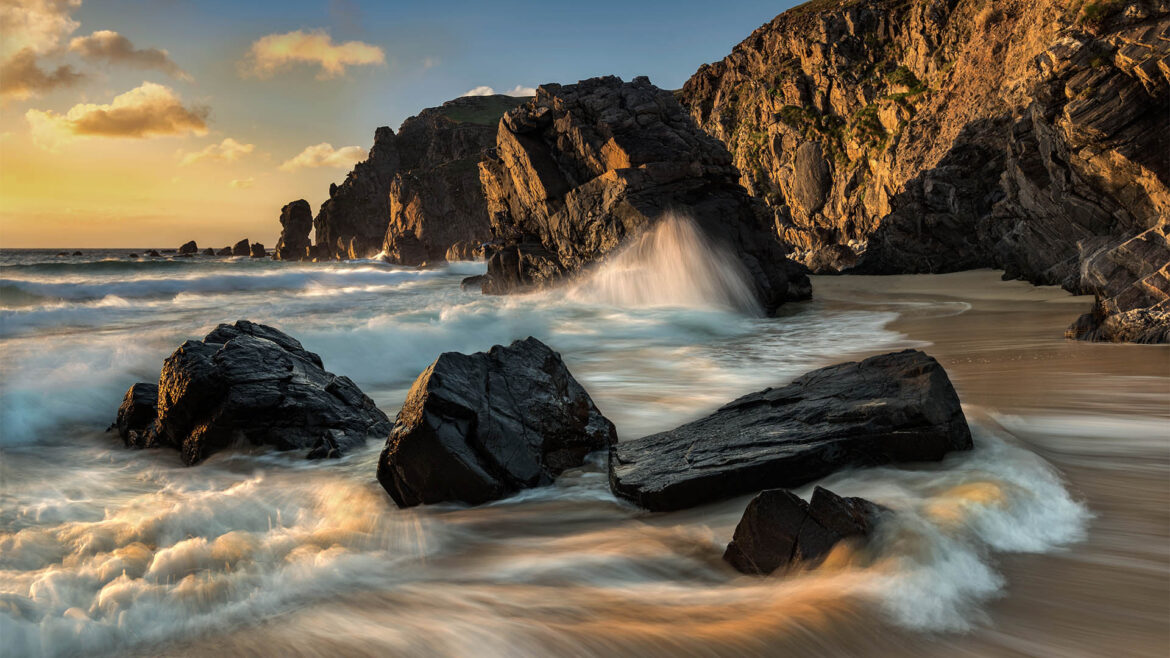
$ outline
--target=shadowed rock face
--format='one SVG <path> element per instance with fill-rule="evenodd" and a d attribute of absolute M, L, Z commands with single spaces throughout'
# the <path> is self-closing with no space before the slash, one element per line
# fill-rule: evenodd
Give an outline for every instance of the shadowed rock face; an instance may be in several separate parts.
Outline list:
<path fill-rule="evenodd" d="M 178 250 L 178 254 L 196 254 L 199 250 L 196 241 L 188 241 L 181 246 Z"/>
<path fill-rule="evenodd" d="M 214 452 L 241 440 L 285 450 L 302 449 L 311 457 L 334 456 L 365 441 L 370 435 L 385 436 L 391 426 L 388 418 L 347 378 L 324 371 L 319 355 L 306 351 L 297 340 L 271 327 L 242 320 L 233 325 L 221 324 L 201 341 L 187 341 L 165 361 L 158 386 L 137 383 L 127 394 L 115 425 L 128 444 L 143 447 L 169 444 L 180 450 L 185 463 L 192 465 Z M 150 405 L 151 392 L 157 398 L 157 417 L 145 436 L 135 431 Z"/>
<path fill-rule="evenodd" d="M 670 92 L 656 88 L 645 77 L 626 83 L 615 77 L 589 79 L 574 85 L 544 85 L 533 100 L 505 115 L 498 132 L 494 159 L 481 163 L 481 179 L 491 215 L 494 240 L 482 289 L 489 293 L 502 293 L 551 284 L 610 254 L 672 210 L 692 217 L 707 239 L 738 258 L 763 307 L 770 312 L 787 300 L 808 298 L 810 290 L 807 278 L 788 262 L 762 207 L 737 183 L 738 174 L 725 147 L 696 128 Z"/>
<path fill-rule="evenodd" d="M 245 238 L 236 243 L 231 249 L 231 255 L 236 256 L 251 256 L 251 249 L 249 240 Z"/>
<path fill-rule="evenodd" d="M 845 498 L 817 486 L 809 503 L 787 490 L 777 489 L 763 491 L 750 501 L 723 556 L 725 560 L 740 572 L 757 575 L 765 575 L 797 565 L 815 566 L 840 542 L 851 538 L 864 539 L 869 536 L 883 508 L 863 498 Z"/>
<path fill-rule="evenodd" d="M 156 447 L 151 441 L 153 436 L 149 431 L 157 416 L 158 384 L 136 383 L 126 393 L 118 410 L 115 422 L 110 429 L 116 429 L 126 446 L 137 448 Z"/>
<path fill-rule="evenodd" d="M 452 244 L 463 241 L 479 244 L 491 237 L 486 206 L 479 182 L 477 165 L 485 150 L 494 145 L 497 122 L 505 111 L 521 103 L 524 99 L 498 95 L 483 97 L 463 97 L 426 110 L 404 121 L 396 135 L 389 127 L 378 128 L 367 160 L 355 166 L 342 184 L 331 187 L 330 194 L 314 221 L 318 256 L 329 258 L 366 258 L 383 251 L 388 261 L 415 266 L 425 261 L 441 261 Z"/>
<path fill-rule="evenodd" d="M 818 272 L 908 273 L 953 271 L 981 267 L 1003 268 L 1007 276 L 1101 296 L 1095 327 L 1110 315 L 1148 306 L 1117 306 L 1109 293 L 1081 275 L 1097 254 L 1115 250 L 1170 216 L 1170 71 L 1164 63 L 1170 54 L 1170 4 L 1164 0 L 1076 3 L 1053 0 L 910 0 L 810 3 L 781 14 L 737 46 L 725 60 L 699 69 L 679 95 L 703 129 L 727 143 L 747 189 L 770 205 L 780 234 L 794 248 L 794 256 Z M 1122 286 L 1148 291 L 1114 300 L 1128 304 L 1139 297 L 1166 299 L 1170 286 L 1145 278 L 1168 261 L 1135 254 L 1136 261 L 1114 272 Z"/>
<path fill-rule="evenodd" d="M 280 221 L 282 229 L 281 234 L 273 254 L 274 260 L 302 260 L 309 258 L 310 236 L 313 220 L 311 206 L 303 199 L 286 204 L 281 210 Z"/>
<path fill-rule="evenodd" d="M 671 430 L 615 445 L 611 452 L 609 471 L 613 493 L 654 511 L 680 509 L 765 489 L 798 487 L 842 468 L 895 462 L 938 461 L 949 451 L 970 449 L 973 441 L 957 396 L 941 364 L 921 351 L 910 350 L 837 365 L 810 372 L 785 387 L 760 391 L 737 399 L 704 418 Z"/>
<path fill-rule="evenodd" d="M 377 479 L 400 507 L 454 500 L 477 504 L 500 498 L 521 489 L 546 485 L 567 468 L 581 465 L 589 452 L 608 448 L 617 439 L 614 427 L 598 410 L 586 392 L 573 378 L 557 354 L 535 338 L 531 338 L 475 354 L 444 353 L 415 382 L 397 418 L 379 462 Z"/>

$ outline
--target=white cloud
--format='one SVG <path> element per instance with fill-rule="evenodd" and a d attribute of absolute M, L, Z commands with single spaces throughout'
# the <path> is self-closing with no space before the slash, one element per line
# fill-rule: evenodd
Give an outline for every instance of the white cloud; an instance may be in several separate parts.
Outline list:
<path fill-rule="evenodd" d="M 253 187 L 255 183 L 255 178 L 253 177 L 242 179 L 234 179 L 229 183 L 229 187 L 236 189 L 247 189 Z"/>
<path fill-rule="evenodd" d="M 81 4 L 81 0 L 0 0 L 0 33 L 3 37 L 0 41 L 0 58 L 6 59 L 23 50 L 28 49 L 37 54 L 44 54 L 55 50 L 62 39 L 77 29 L 80 24 L 70 16 Z"/>
<path fill-rule="evenodd" d="M 190 81 L 191 77 L 179 68 L 166 50 L 153 48 L 136 49 L 132 42 L 124 36 L 116 32 L 108 30 L 99 30 L 88 36 L 72 38 L 68 50 L 78 53 L 88 59 L 105 61 L 110 63 L 126 65 L 142 69 L 156 69 L 182 80 Z"/>
<path fill-rule="evenodd" d="M 222 142 L 210 144 L 198 151 L 192 152 L 180 152 L 180 166 L 185 166 L 204 161 L 224 161 L 228 162 L 235 161 L 248 154 L 252 153 L 255 147 L 253 144 L 243 144 L 231 138 L 225 138 Z"/>
<path fill-rule="evenodd" d="M 339 168 L 349 168 L 368 157 L 366 150 L 359 146 L 353 146 L 343 147 L 335 150 L 330 143 L 321 143 L 306 148 L 294 158 L 288 160 L 279 166 L 280 170 L 289 172 L 304 168 L 334 167 Z"/>
<path fill-rule="evenodd" d="M 498 92 L 489 86 L 479 86 L 465 92 L 462 96 L 487 96 L 499 94 L 518 97 L 534 96 L 537 90 L 532 87 L 526 87 L 521 85 L 517 85 L 508 91 Z"/>
<path fill-rule="evenodd" d="M 77 104 L 63 115 L 55 112 L 30 109 L 25 115 L 36 143 L 43 147 L 52 149 L 76 137 L 92 136 L 141 138 L 192 133 L 202 135 L 207 133 L 206 120 L 210 109 L 199 106 L 185 106 L 180 97 L 171 88 L 154 83 L 145 82 L 138 87 L 115 97 L 110 104 Z"/>
<path fill-rule="evenodd" d="M 348 66 L 383 64 L 386 60 L 382 48 L 359 41 L 351 41 L 335 45 L 330 35 L 321 29 L 309 31 L 299 30 L 282 34 L 267 35 L 253 43 L 247 56 L 239 65 L 240 74 L 266 78 L 295 64 L 317 64 L 321 69 L 317 79 L 325 79 L 344 75 Z"/>

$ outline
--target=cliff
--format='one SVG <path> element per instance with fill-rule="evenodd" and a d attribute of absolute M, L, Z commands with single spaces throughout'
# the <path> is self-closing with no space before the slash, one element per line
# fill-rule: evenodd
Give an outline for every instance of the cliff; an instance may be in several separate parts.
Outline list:
<path fill-rule="evenodd" d="M 941 272 L 982 267 L 1002 268 L 1008 276 L 1099 296 L 1092 318 L 1082 319 L 1073 335 L 1101 339 L 1158 339 L 1170 294 L 1165 223 L 1170 210 L 1170 5 L 1165 0 L 1074 2 L 1055 0 L 819 0 L 790 10 L 754 32 L 722 61 L 701 68 L 678 94 L 702 128 L 728 145 L 745 187 L 770 207 L 778 234 L 795 249 L 793 256 L 817 272 L 848 271 L 872 273 Z M 1098 331 L 1107 317 L 1142 308 L 1143 330 L 1120 318 L 1131 329 Z"/>
<path fill-rule="evenodd" d="M 668 209 L 689 216 L 713 246 L 737 258 L 762 308 L 770 313 L 787 300 L 808 298 L 810 287 L 802 269 L 789 262 L 763 206 L 746 193 L 724 145 L 700 131 L 671 93 L 657 88 L 643 77 L 627 83 L 613 76 L 586 80 L 573 85 L 543 85 L 533 100 L 507 113 L 500 123 L 493 157 L 480 164 L 481 180 L 491 218 L 494 241 L 482 290 L 489 293 L 502 293 L 552 284 L 603 258 L 658 221 Z"/>
<path fill-rule="evenodd" d="M 330 186 L 330 198 L 324 202 L 313 224 L 316 244 L 313 254 L 320 258 L 366 258 L 383 251 L 389 261 L 409 265 L 444 259 L 452 245 L 460 254 L 468 252 L 465 243 L 477 244 L 491 238 L 487 210 L 479 185 L 477 165 L 485 150 L 493 146 L 499 117 L 525 99 L 498 95 L 482 97 L 462 97 L 425 110 L 403 122 L 397 134 L 388 127 L 378 128 L 367 160 L 357 164 L 341 184 Z"/>

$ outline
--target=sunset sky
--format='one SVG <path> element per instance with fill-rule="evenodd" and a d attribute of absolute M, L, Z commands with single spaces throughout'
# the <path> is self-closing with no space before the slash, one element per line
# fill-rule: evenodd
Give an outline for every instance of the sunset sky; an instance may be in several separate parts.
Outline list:
<path fill-rule="evenodd" d="M 0 247 L 176 246 L 189 238 L 217 248 L 245 237 L 272 246 L 278 233 L 279 207 L 292 199 L 306 198 L 317 212 L 331 182 L 342 180 L 354 161 L 363 159 L 377 125 L 397 127 L 406 116 L 477 89 L 520 94 L 544 82 L 572 82 L 597 75 L 648 76 L 659 86 L 677 89 L 700 64 L 719 59 L 754 29 L 796 2 L 753 0 L 693 3 L 662 0 L 631 2 L 359 2 L 352 0 L 277 2 L 225 2 L 202 0 L 0 0 Z"/>

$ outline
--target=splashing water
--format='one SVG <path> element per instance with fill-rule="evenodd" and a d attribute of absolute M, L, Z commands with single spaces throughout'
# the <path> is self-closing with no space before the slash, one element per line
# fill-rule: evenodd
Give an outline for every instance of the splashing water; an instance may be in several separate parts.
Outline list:
<path fill-rule="evenodd" d="M 599 303 L 632 308 L 659 307 L 722 308 L 757 316 L 761 315 L 761 310 L 742 265 L 731 255 L 706 240 L 692 219 L 676 212 L 667 212 L 661 219 L 569 289 L 568 297 L 577 301 Z"/>

